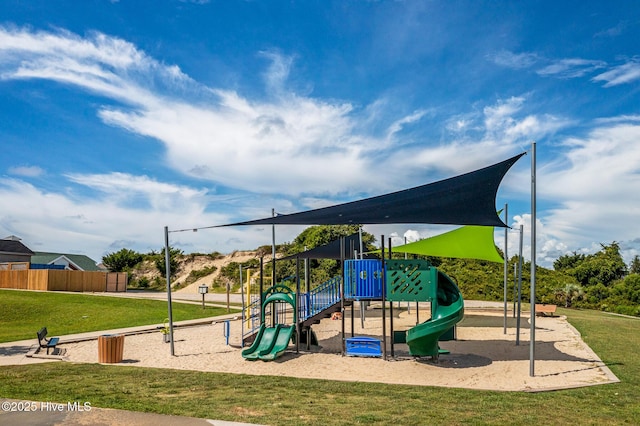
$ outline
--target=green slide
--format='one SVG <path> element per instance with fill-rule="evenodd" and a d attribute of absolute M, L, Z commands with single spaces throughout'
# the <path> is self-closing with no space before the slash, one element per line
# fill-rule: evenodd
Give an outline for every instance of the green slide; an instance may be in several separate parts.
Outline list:
<path fill-rule="evenodd" d="M 408 330 L 406 336 L 406 341 L 409 347 L 410 354 L 414 356 L 431 356 L 436 360 L 439 355 L 439 348 L 438 343 L 440 336 L 449 330 L 463 318 L 464 314 L 464 304 L 462 296 L 456 285 L 444 274 L 438 271 L 437 303 L 432 303 L 432 318 Z"/>
<path fill-rule="evenodd" d="M 282 326 L 279 324 L 272 328 L 268 328 L 263 324 L 262 324 L 256 337 L 254 341 L 250 347 L 242 351 L 242 355 L 245 359 L 252 360 L 257 360 L 261 351 L 272 348 L 271 347 L 275 337 L 278 333 L 278 329 Z"/>
<path fill-rule="evenodd" d="M 293 325 L 285 326 L 284 325 L 279 328 L 277 333 L 270 348 L 263 350 L 259 352 L 259 358 L 264 361 L 270 361 L 275 359 L 282 355 L 286 350 L 292 337 L 295 328 Z"/>
<path fill-rule="evenodd" d="M 293 325 L 287 326 L 279 324 L 274 327 L 266 327 L 263 323 L 252 345 L 248 348 L 242 351 L 242 355 L 245 359 L 253 361 L 259 359 L 266 361 L 274 360 L 284 353 L 288 346 L 295 328 Z"/>

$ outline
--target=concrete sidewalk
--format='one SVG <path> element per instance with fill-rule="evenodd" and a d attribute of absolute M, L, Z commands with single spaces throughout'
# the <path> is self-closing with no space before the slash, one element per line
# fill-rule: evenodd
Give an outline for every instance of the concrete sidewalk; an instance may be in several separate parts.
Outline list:
<path fill-rule="evenodd" d="M 5 425 L 38 426 L 83 426 L 87 425 L 122 426 L 246 426 L 255 426 L 255 424 L 247 423 L 195 418 L 182 416 L 164 415 L 94 407 L 80 404 L 80 406 L 49 402 L 40 402 L 0 399 L 2 407 L 0 411 L 0 424 Z"/>

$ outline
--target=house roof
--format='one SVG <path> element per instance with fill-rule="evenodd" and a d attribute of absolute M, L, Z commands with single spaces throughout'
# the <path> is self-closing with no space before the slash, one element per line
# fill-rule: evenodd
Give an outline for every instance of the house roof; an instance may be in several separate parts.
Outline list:
<path fill-rule="evenodd" d="M 51 264 L 61 258 L 65 258 L 68 262 L 73 264 L 83 271 L 98 271 L 100 270 L 94 260 L 85 255 L 59 253 L 43 252 L 35 252 L 31 259 L 31 264 Z"/>
<path fill-rule="evenodd" d="M 18 240 L 11 236 L 0 240 L 0 253 L 7 254 L 28 255 L 32 255 L 35 253 L 32 251 Z"/>

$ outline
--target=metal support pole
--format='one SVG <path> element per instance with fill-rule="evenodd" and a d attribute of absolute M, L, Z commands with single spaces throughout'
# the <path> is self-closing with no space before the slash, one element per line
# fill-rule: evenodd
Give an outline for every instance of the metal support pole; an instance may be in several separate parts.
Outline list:
<path fill-rule="evenodd" d="M 276 285 L 276 253 L 275 232 L 275 224 L 272 224 L 272 279 L 271 286 Z M 275 209 L 272 208 L 272 217 L 275 217 Z"/>
<path fill-rule="evenodd" d="M 514 285 L 513 290 L 514 288 L 513 295 L 513 313 L 512 317 L 516 319 L 517 306 L 516 308 L 518 294 L 517 296 L 518 276 L 518 264 L 514 262 Z"/>
<path fill-rule="evenodd" d="M 263 255 L 260 259 L 259 283 L 259 290 L 260 308 L 260 312 L 262 316 L 262 307 L 264 302 L 264 298 L 263 294 L 264 290 L 264 257 Z"/>
<path fill-rule="evenodd" d="M 505 216 L 505 223 L 507 226 L 504 230 L 504 319 L 503 334 L 507 334 L 507 303 L 508 305 L 507 296 L 508 274 L 508 218 L 508 204 L 505 204 L 504 210 Z"/>
<path fill-rule="evenodd" d="M 305 283 L 305 293 L 309 294 L 310 290 L 310 259 L 305 257 L 304 261 L 304 265 Z M 305 247 L 305 252 L 306 250 L 306 245 Z"/>
<path fill-rule="evenodd" d="M 393 358 L 395 357 L 394 338 L 394 333 L 393 310 L 393 303 L 389 301 L 390 309 L 389 311 L 390 315 L 390 329 L 391 351 L 391 357 Z M 392 256 L 392 241 L 391 237 L 389 237 L 388 242 L 388 249 L 389 257 L 391 260 Z"/>
<path fill-rule="evenodd" d="M 520 227 L 519 250 L 518 270 L 517 277 L 517 324 L 516 345 L 519 345 L 520 332 L 521 316 L 522 285 L 522 262 L 523 240 L 523 226 L 521 223 Z"/>
<path fill-rule="evenodd" d="M 169 324 L 170 346 L 170 352 L 171 356 L 175 356 L 174 343 L 173 323 L 172 316 L 171 286 L 170 254 L 168 233 L 169 233 L 167 225 L 164 227 L 165 241 L 165 263 L 167 290 L 168 314 Z"/>
<path fill-rule="evenodd" d="M 300 277 L 300 262 L 299 258 L 296 258 L 296 295 L 295 299 L 296 305 L 294 308 L 294 319 L 296 327 L 296 353 L 299 353 L 299 345 L 301 336 L 300 327 L 299 314 L 300 298 L 301 294 Z M 310 338 L 309 334 L 307 334 L 308 341 Z"/>
<path fill-rule="evenodd" d="M 249 308 L 249 302 L 245 300 L 245 295 L 244 290 L 242 287 L 242 274 L 240 274 L 240 289 L 242 305 L 242 309 L 241 332 L 241 347 L 244 348 L 245 338 L 244 340 L 245 330 L 245 322 L 247 322 L 247 330 L 248 328 L 248 319 L 247 312 Z"/>
<path fill-rule="evenodd" d="M 533 141 L 532 146 L 531 171 L 531 264 L 530 307 L 531 312 L 530 325 L 531 342 L 530 347 L 530 375 L 531 377 L 535 376 L 535 317 L 536 289 L 536 143 Z"/>
<path fill-rule="evenodd" d="M 344 287 L 344 278 L 340 282 L 340 301 L 341 323 L 341 355 L 344 356 L 346 350 L 345 343 L 345 335 L 344 312 L 344 300 L 345 296 Z M 342 277 L 344 277 L 344 270 L 345 266 L 344 263 L 344 246 L 345 242 L 343 237 L 340 237 L 340 256 L 342 272 Z"/>
<path fill-rule="evenodd" d="M 355 317 L 355 303 L 352 302 L 350 309 L 351 317 L 351 337 L 354 337 L 355 329 L 355 323 L 354 325 Z"/>
<path fill-rule="evenodd" d="M 386 299 L 385 295 L 386 291 L 386 274 L 384 273 L 385 269 L 385 259 L 384 234 L 381 237 L 381 244 L 382 284 L 382 323 L 383 339 L 382 344 L 383 354 L 383 358 L 386 362 L 387 358 L 386 330 Z"/>

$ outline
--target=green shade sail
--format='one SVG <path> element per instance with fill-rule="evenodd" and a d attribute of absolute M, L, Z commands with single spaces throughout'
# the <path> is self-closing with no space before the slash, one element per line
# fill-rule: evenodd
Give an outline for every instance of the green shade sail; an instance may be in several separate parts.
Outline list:
<path fill-rule="evenodd" d="M 392 251 L 396 253 L 405 253 L 429 256 L 475 259 L 501 263 L 505 262 L 494 244 L 494 228 L 489 226 L 465 226 L 443 234 L 400 246 L 392 247 Z"/>

